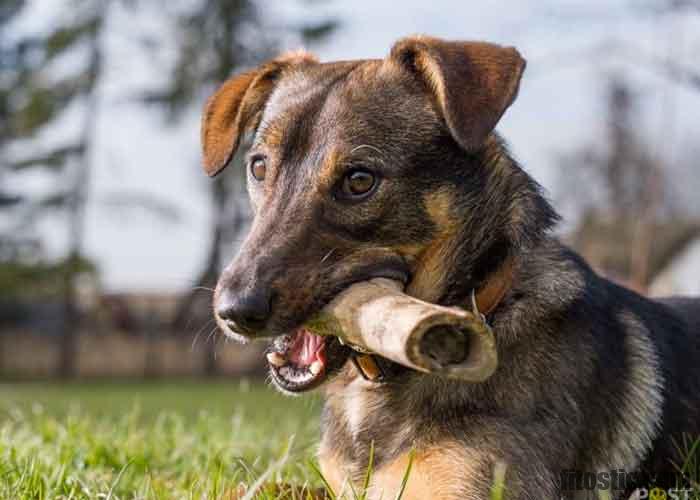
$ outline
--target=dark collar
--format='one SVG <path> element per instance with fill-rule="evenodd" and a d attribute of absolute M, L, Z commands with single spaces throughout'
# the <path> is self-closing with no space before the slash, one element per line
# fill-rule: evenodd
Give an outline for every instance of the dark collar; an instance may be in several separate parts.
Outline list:
<path fill-rule="evenodd" d="M 514 267 L 513 259 L 509 257 L 503 263 L 474 294 L 474 300 L 477 311 L 487 318 L 496 309 L 512 286 Z M 397 364 L 377 355 L 353 351 L 351 359 L 358 373 L 366 380 L 379 383 L 385 381 L 396 372 Z"/>

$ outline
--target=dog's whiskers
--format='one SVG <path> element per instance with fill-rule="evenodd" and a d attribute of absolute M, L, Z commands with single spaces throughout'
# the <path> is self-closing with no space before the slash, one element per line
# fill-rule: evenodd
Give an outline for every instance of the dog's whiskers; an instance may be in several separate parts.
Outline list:
<path fill-rule="evenodd" d="M 206 338 L 205 343 L 211 342 L 212 340 L 216 343 L 216 339 L 215 334 L 218 329 L 218 326 L 216 326 L 210 331 Z"/>
<path fill-rule="evenodd" d="M 217 360 L 218 358 L 219 349 L 221 344 L 220 340 L 221 336 L 217 336 L 213 338 L 214 347 L 213 352 L 213 356 L 214 360 Z M 212 332 L 211 336 L 214 332 Z"/>
<path fill-rule="evenodd" d="M 210 318 L 203 326 L 199 328 L 193 339 L 191 346 L 191 351 L 194 351 L 195 346 L 201 334 L 214 320 Z"/>
<path fill-rule="evenodd" d="M 335 252 L 336 248 L 332 248 L 321 260 L 320 263 L 322 264 Z"/>
<path fill-rule="evenodd" d="M 194 344 L 197 342 L 198 338 L 205 329 L 210 325 L 213 320 L 214 319 L 208 319 L 202 326 L 198 328 L 193 338 L 193 342 L 192 346 L 194 347 Z"/>

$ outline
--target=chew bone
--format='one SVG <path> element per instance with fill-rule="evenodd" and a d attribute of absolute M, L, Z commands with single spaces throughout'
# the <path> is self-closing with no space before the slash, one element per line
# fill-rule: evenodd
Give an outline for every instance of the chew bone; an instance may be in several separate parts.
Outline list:
<path fill-rule="evenodd" d="M 481 316 L 455 307 L 444 307 L 419 300 L 404 293 L 399 282 L 383 278 L 375 279 L 355 284 L 339 294 L 317 315 L 304 326 L 318 335 L 333 335 L 360 350 L 376 354 L 413 369 L 473 382 L 483 381 L 492 375 L 498 363 L 495 341 L 492 331 Z"/>

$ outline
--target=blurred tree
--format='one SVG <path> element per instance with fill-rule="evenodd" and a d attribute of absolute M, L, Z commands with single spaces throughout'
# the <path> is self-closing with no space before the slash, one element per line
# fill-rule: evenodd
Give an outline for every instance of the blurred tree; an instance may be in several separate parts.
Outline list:
<path fill-rule="evenodd" d="M 686 49 L 689 54 L 697 53 L 698 47 L 688 49 L 684 32 L 686 23 L 691 23 L 700 13 L 700 0 L 653 0 L 648 3 L 636 5 L 632 2 L 629 9 L 633 15 L 652 13 L 656 16 L 674 16 L 677 22 L 676 28 L 667 35 L 667 55 L 661 55 L 657 52 L 651 52 L 641 47 L 637 44 L 617 44 L 616 51 L 630 62 L 637 63 L 654 71 L 666 78 L 673 84 L 680 84 L 695 91 L 700 91 L 700 71 L 696 65 L 684 63 L 682 57 Z"/>
<path fill-rule="evenodd" d="M 614 76 L 609 79 L 607 95 L 607 124 L 605 142 L 599 145 L 589 145 L 561 159 L 567 176 L 562 181 L 568 186 L 567 193 L 582 193 L 576 186 L 587 185 L 591 188 L 574 200 L 583 210 L 580 225 L 574 230 L 573 243 L 594 266 L 630 286 L 644 292 L 655 276 L 680 254 L 687 245 L 700 235 L 700 219 L 689 213 L 679 213 L 668 193 L 674 176 L 667 158 L 652 150 L 653 141 L 639 135 L 638 96 L 624 79 Z M 604 197 L 595 195 L 603 191 Z"/>
<path fill-rule="evenodd" d="M 208 94 L 236 71 L 254 65 L 271 56 L 290 38 L 302 43 L 311 43 L 321 41 L 336 29 L 336 21 L 327 19 L 295 26 L 283 25 L 267 26 L 264 20 L 263 7 L 271 8 L 272 2 L 265 5 L 261 1 L 245 0 L 198 0 L 194 6 L 176 15 L 178 55 L 167 86 L 143 95 L 144 101 L 161 105 L 175 118 L 193 105 L 200 108 Z M 193 290 L 183 297 L 173 323 L 174 330 L 185 330 L 188 325 L 207 323 L 211 315 L 211 299 L 200 292 L 214 288 L 220 268 L 223 252 L 234 244 L 249 218 L 245 188 L 244 172 L 230 170 L 210 181 L 210 196 L 212 208 L 211 236 L 206 257 Z M 215 342 L 207 340 L 205 350 L 207 374 L 216 373 Z"/>
<path fill-rule="evenodd" d="M 76 335 L 79 319 L 76 309 L 77 277 L 86 268 L 82 252 L 85 207 L 99 101 L 98 82 L 103 66 L 102 38 L 110 0 L 85 0 L 72 4 L 71 16 L 64 16 L 45 33 L 25 35 L 14 33 L 14 39 L 2 37 L 3 73 L 0 82 L 0 105 L 3 153 L 0 157 L 3 171 L 17 173 L 32 170 L 45 170 L 56 177 L 55 190 L 41 196 L 2 196 L 14 202 L 4 204 L 22 212 L 15 217 L 17 222 L 3 234 L 3 240 L 8 240 L 10 235 L 22 234 L 36 218 L 48 212 L 62 211 L 67 215 L 69 248 L 65 262 L 51 268 L 60 274 L 62 285 L 57 288 L 63 296 L 64 316 L 61 325 L 61 357 L 59 371 L 62 376 L 72 376 L 75 369 Z M 45 149 L 36 143 L 39 133 L 60 119 L 69 106 L 75 104 L 81 107 L 83 118 L 79 134 L 58 145 Z M 0 7 L 0 23 L 6 24 L 22 12 L 26 2 L 15 0 L 5 0 Z M 82 51 L 85 55 L 77 70 L 56 76 L 54 70 L 58 60 Z M 25 147 L 15 148 L 31 154 L 24 156 L 7 152 L 7 145 L 13 141 L 25 143 Z M 11 276 L 29 278 L 38 274 L 26 270 L 22 262 Z"/>
<path fill-rule="evenodd" d="M 640 99 L 632 85 L 618 76 L 609 77 L 606 97 L 607 125 L 602 143 L 587 145 L 561 157 L 563 175 L 561 181 L 567 196 L 561 202 L 573 205 L 582 215 L 579 226 L 574 230 L 573 243 L 592 264 L 620 281 L 644 292 L 657 275 L 682 253 L 691 242 L 700 235 L 700 219 L 689 203 L 678 202 L 670 193 L 682 191 L 678 184 L 692 182 L 692 173 L 698 169 L 694 151 L 671 151 L 667 145 L 674 142 L 676 115 L 673 104 L 676 85 L 700 92 L 700 73 L 688 56 L 697 53 L 697 48 L 691 48 L 692 37 L 685 38 L 700 15 L 700 0 L 651 0 L 647 2 L 630 2 L 626 7 L 625 21 L 652 15 L 658 31 L 654 36 L 665 41 L 650 49 L 637 39 L 626 39 L 621 35 L 605 36 L 590 47 L 555 54 L 535 66 L 547 72 L 571 65 L 592 64 L 597 68 L 609 61 L 622 61 L 634 69 L 642 68 L 665 77 L 669 83 L 663 90 L 663 119 L 660 128 L 643 136 Z M 598 25 L 604 22 L 619 23 L 621 18 L 612 10 L 589 6 L 561 6 L 555 15 L 558 22 Z M 592 187 L 583 193 L 580 188 L 581 184 Z"/>
<path fill-rule="evenodd" d="M 3 147 L 8 143 L 11 137 L 11 93 L 13 88 L 18 82 L 18 76 L 21 72 L 22 64 L 22 47 L 18 44 L 14 44 L 8 37 L 6 27 L 24 7 L 24 0 L 0 0 L 0 162 L 2 158 Z M 8 210 L 18 205 L 23 200 L 18 194 L 6 191 L 5 183 L 0 183 L 0 210 Z M 7 240 L 6 235 L 0 233 L 0 245 L 7 251 L 11 242 Z M 0 181 L 3 177 L 4 164 L 0 163 Z"/>

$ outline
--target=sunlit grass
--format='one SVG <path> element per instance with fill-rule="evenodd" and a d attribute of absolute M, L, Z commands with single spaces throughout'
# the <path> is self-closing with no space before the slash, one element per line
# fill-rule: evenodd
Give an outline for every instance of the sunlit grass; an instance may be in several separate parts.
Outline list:
<path fill-rule="evenodd" d="M 374 450 L 372 446 L 366 475 L 359 485 L 349 485 L 341 492 L 333 492 L 320 473 L 314 457 L 319 434 L 318 423 L 321 402 L 312 396 L 297 398 L 284 397 L 263 385 L 244 382 L 212 382 L 172 381 L 150 383 L 0 384 L 0 499 L 26 500 L 63 499 L 190 499 L 205 500 L 243 498 L 248 499 L 309 499 L 309 491 L 325 487 L 327 499 L 367 500 L 372 477 Z M 687 459 L 678 469 L 685 482 L 697 487 L 700 441 L 689 440 L 678 445 Z M 508 465 L 499 463 L 494 469 L 490 500 L 508 500 Z M 386 500 L 400 500 L 410 476 L 412 461 L 410 459 L 399 490 Z M 610 493 L 600 492 L 600 500 L 611 500 Z M 700 497 L 695 489 L 688 498 L 692 500 Z M 279 484 L 294 485 L 293 489 Z"/>
<path fill-rule="evenodd" d="M 209 499 L 229 498 L 241 483 L 252 484 L 263 475 L 272 482 L 285 481 L 316 486 L 322 483 L 308 462 L 313 455 L 318 436 L 318 401 L 313 398 L 285 398 L 266 388 L 244 384 L 176 382 L 165 384 L 95 384 L 61 386 L 57 384 L 25 384 L 0 387 L 0 499 L 48 499 L 61 498 L 84 499 L 173 499 L 186 498 Z"/>

